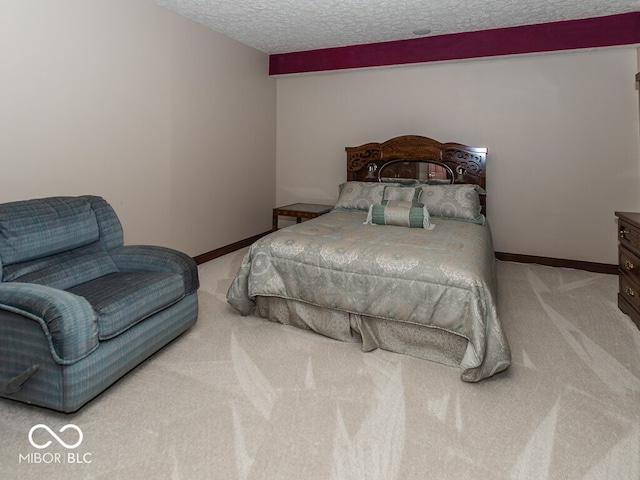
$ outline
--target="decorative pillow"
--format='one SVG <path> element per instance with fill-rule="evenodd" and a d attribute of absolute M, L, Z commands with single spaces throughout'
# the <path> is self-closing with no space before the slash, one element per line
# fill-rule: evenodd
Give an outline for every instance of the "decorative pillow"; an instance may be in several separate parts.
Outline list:
<path fill-rule="evenodd" d="M 478 189 L 476 185 L 470 184 L 452 184 L 448 185 L 429 185 L 423 186 L 420 190 L 419 200 L 428 210 L 431 216 L 465 221 L 482 225 L 485 223 L 485 217 L 481 213 L 481 208 Z"/>
<path fill-rule="evenodd" d="M 386 186 L 384 190 L 383 199 L 382 203 L 385 204 L 390 201 L 396 201 L 407 202 L 411 206 L 423 206 L 418 204 L 418 199 L 420 192 L 420 190 L 413 187 L 399 186 Z"/>
<path fill-rule="evenodd" d="M 365 224 L 374 225 L 388 225 L 401 226 L 413 228 L 423 228 L 429 230 L 433 229 L 436 225 L 431 224 L 429 213 L 426 207 L 415 207 L 403 205 L 406 202 L 400 201 L 389 201 L 388 205 L 378 204 L 371 205 Z"/>
<path fill-rule="evenodd" d="M 385 187 L 391 184 L 384 184 L 377 182 L 366 182 L 350 181 L 340 185 L 339 197 L 335 207 L 337 209 L 354 209 L 366 211 L 374 204 L 379 204 L 383 199 L 383 195 Z"/>

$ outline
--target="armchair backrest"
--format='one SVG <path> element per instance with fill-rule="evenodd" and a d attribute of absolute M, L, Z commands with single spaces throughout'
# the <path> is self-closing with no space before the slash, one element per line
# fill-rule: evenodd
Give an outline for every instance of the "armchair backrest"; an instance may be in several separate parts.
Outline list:
<path fill-rule="evenodd" d="M 123 234 L 121 225 L 114 210 L 103 198 L 95 196 L 53 197 L 0 204 L 0 278 L 2 282 L 14 281 L 43 284 L 57 288 L 66 289 L 104 275 L 118 271 L 108 254 L 109 251 L 123 245 Z"/>

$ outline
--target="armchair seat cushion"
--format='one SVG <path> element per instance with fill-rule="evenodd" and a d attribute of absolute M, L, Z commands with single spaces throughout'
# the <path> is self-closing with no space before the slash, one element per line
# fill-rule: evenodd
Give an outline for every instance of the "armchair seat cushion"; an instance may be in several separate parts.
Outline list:
<path fill-rule="evenodd" d="M 184 282 L 181 275 L 155 272 L 131 272 L 125 273 L 119 272 L 107 275 L 71 288 L 67 291 L 83 297 L 91 304 L 97 315 L 99 340 L 106 340 L 116 336 L 148 317 L 185 297 Z"/>

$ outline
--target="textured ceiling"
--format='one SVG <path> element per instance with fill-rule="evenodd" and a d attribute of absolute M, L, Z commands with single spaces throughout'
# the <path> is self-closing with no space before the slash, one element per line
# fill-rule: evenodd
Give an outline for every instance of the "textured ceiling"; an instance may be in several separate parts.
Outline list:
<path fill-rule="evenodd" d="M 415 38 L 413 30 L 430 29 L 430 35 L 436 35 L 593 17 L 640 11 L 640 0 L 152 0 L 157 4 L 236 40 L 269 54 L 284 53 L 334 47 Z"/>

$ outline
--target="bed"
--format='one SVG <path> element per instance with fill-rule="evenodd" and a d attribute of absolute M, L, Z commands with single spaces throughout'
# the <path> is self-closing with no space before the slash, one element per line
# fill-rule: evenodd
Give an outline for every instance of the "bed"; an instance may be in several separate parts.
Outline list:
<path fill-rule="evenodd" d="M 378 348 L 460 368 L 462 381 L 476 382 L 507 369 L 511 361 L 509 346 L 497 313 L 497 290 L 494 254 L 490 228 L 486 220 L 485 179 L 487 149 L 452 143 L 441 143 L 426 137 L 409 135 L 394 138 L 382 143 L 370 143 L 356 147 L 347 147 L 347 181 L 340 186 L 339 198 L 331 212 L 314 219 L 273 232 L 253 243 L 227 293 L 227 301 L 243 315 L 253 314 L 277 322 L 311 330 L 337 340 L 361 343 L 364 352 Z"/>

